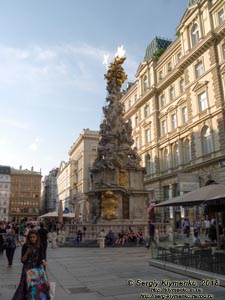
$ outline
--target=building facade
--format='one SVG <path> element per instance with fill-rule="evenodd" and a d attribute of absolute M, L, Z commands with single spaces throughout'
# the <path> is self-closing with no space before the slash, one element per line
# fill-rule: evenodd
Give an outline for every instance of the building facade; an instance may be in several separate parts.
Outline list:
<path fill-rule="evenodd" d="M 56 205 L 59 201 L 58 200 L 58 191 L 57 180 L 58 168 L 55 168 L 51 170 L 47 176 L 45 176 L 43 184 L 43 208 L 44 212 L 48 212 L 55 211 L 56 209 Z"/>
<path fill-rule="evenodd" d="M 40 215 L 41 199 L 41 172 L 34 171 L 32 166 L 31 170 L 25 169 L 24 171 L 21 166 L 20 169 L 11 168 L 11 178 L 10 195 L 9 216 L 9 220 L 18 222 L 24 219 L 36 219 Z"/>
<path fill-rule="evenodd" d="M 85 193 L 89 192 L 90 188 L 90 167 L 92 167 L 97 155 L 97 150 L 99 138 L 99 132 L 87 129 L 84 129 L 69 151 L 69 154 L 71 166 L 71 180 L 70 178 L 71 186 L 71 196 L 75 206 L 76 204 L 79 210 L 79 215 L 83 216 L 84 208 L 85 208 L 84 204 L 86 200 Z"/>
<path fill-rule="evenodd" d="M 57 181 L 58 195 L 56 201 L 56 212 L 57 210 L 58 212 L 60 200 L 61 202 L 62 200 L 63 210 L 67 209 L 71 212 L 73 211 L 73 207 L 71 195 L 70 189 L 71 191 L 70 179 L 71 169 L 71 165 L 70 161 L 68 162 L 62 161 L 59 168 L 57 175 Z"/>
<path fill-rule="evenodd" d="M 6 166 L 0 166 L 0 222 L 1 220 L 6 221 L 8 221 L 9 217 L 9 210 L 10 194 L 10 190 L 11 172 L 10 167 Z"/>
<path fill-rule="evenodd" d="M 176 40 L 164 47 L 163 53 L 159 53 L 157 48 L 153 51 L 157 38 L 147 47 L 144 61 L 138 67 L 135 84 L 130 84 L 122 99 L 125 107 L 125 117 L 132 121 L 134 143 L 142 159 L 142 164 L 146 169 L 145 186 L 149 193 L 149 199 L 153 202 L 159 202 L 178 195 L 195 189 L 211 181 L 225 184 L 225 116 L 224 112 L 225 74 L 225 2 L 221 0 L 202 0 L 200 1 L 189 1 L 189 6 L 183 16 L 177 28 Z M 180 207 L 176 207 L 175 217 L 179 219 L 181 215 L 196 219 L 201 212 L 199 208 L 181 213 Z M 166 208 L 160 219 L 169 218 L 169 212 Z"/>

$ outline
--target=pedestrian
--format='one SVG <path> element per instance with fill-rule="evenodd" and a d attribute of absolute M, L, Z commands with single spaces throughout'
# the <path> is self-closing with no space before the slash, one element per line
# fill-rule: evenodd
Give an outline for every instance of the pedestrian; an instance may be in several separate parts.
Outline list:
<path fill-rule="evenodd" d="M 149 243 L 149 247 L 150 247 L 152 242 L 154 243 L 157 248 L 157 244 L 154 237 L 155 237 L 155 226 L 152 221 L 153 220 L 149 220 L 149 238 L 150 236 Z"/>
<path fill-rule="evenodd" d="M 16 234 L 16 229 L 15 227 L 11 227 L 10 231 L 6 234 L 5 238 L 6 248 L 6 254 L 8 262 L 8 267 L 12 267 L 13 259 L 16 247 L 17 242 L 18 243 L 22 244 L 21 243 L 18 238 L 18 234 Z"/>
<path fill-rule="evenodd" d="M 40 242 L 43 249 L 44 258 L 46 261 L 46 254 L 48 242 L 48 230 L 45 228 L 43 223 L 40 223 L 40 229 L 37 231 L 40 237 Z"/>
<path fill-rule="evenodd" d="M 210 224 L 210 220 L 208 218 L 207 216 L 204 222 L 205 232 L 206 237 L 208 237 L 209 230 Z"/>
<path fill-rule="evenodd" d="M 99 247 L 101 248 L 105 248 L 105 232 L 103 228 L 99 234 Z"/>
<path fill-rule="evenodd" d="M 0 223 L 0 255 L 3 255 L 3 253 L 5 249 L 4 250 L 5 244 L 5 236 L 6 232 L 4 226 L 4 224 L 2 223 Z"/>
<path fill-rule="evenodd" d="M 35 286 L 36 290 L 36 298 L 32 298 L 27 287 L 27 281 L 28 271 L 32 269 L 36 269 L 37 271 L 41 268 L 46 266 L 46 262 L 44 258 L 42 245 L 41 247 L 39 234 L 35 231 L 31 230 L 28 234 L 26 242 L 23 246 L 21 256 L 21 261 L 23 265 L 20 281 L 17 289 L 12 299 L 13 300 L 37 299 L 50 300 L 49 289 L 49 285 L 42 284 Z M 40 297 L 40 288 L 42 294 Z"/>
<path fill-rule="evenodd" d="M 53 249 L 57 248 L 57 232 L 55 231 L 53 231 L 51 235 L 51 246 Z"/>

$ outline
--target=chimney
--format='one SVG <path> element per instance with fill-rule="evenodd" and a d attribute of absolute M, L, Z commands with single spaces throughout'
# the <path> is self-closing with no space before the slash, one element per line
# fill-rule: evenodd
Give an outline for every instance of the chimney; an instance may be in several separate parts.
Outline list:
<path fill-rule="evenodd" d="M 19 169 L 22 170 L 22 165 L 20 165 Z"/>
<path fill-rule="evenodd" d="M 34 167 L 32 165 L 31 170 L 32 171 L 34 171 Z"/>

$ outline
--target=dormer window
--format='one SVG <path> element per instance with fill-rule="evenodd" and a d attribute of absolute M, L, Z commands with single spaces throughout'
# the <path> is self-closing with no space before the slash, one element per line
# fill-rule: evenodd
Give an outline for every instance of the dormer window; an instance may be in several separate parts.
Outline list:
<path fill-rule="evenodd" d="M 199 40 L 199 29 L 197 24 L 194 24 L 192 28 L 191 35 L 192 33 L 192 45 L 194 46 L 198 44 Z"/>

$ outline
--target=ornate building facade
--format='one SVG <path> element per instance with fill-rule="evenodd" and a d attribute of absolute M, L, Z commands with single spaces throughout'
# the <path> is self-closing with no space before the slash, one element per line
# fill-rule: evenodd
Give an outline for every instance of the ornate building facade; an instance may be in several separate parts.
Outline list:
<path fill-rule="evenodd" d="M 74 207 L 75 205 L 80 212 L 75 215 L 81 215 L 82 219 L 84 214 L 86 197 L 85 194 L 89 191 L 90 187 L 90 168 L 95 160 L 97 155 L 97 147 L 99 139 L 99 132 L 94 130 L 84 129 L 71 147 L 69 151 L 71 170 L 70 184 L 71 190 L 71 197 L 74 203 Z"/>
<path fill-rule="evenodd" d="M 20 169 L 11 168 L 11 175 L 10 196 L 9 215 L 9 219 L 17 222 L 24 219 L 36 219 L 40 215 L 41 201 L 41 172 L 34 171 L 32 166 L 31 170 L 25 169 L 24 171 L 21 166 Z"/>
<path fill-rule="evenodd" d="M 70 161 L 68 162 L 62 161 L 60 164 L 59 171 L 58 169 L 57 176 L 57 183 L 58 193 L 56 201 L 56 211 L 58 211 L 60 201 L 62 201 L 63 206 L 63 210 L 66 209 L 68 209 L 68 211 L 73 211 L 73 207 L 71 198 L 71 194 L 70 190 L 71 188 L 70 183 L 71 165 Z"/>
<path fill-rule="evenodd" d="M 132 120 L 133 135 L 134 141 L 142 160 L 142 166 L 146 167 L 145 187 L 149 192 L 149 197 L 152 202 L 159 202 L 169 198 L 195 189 L 211 180 L 221 183 L 225 183 L 225 115 L 224 111 L 225 73 L 225 2 L 221 0 L 203 0 L 199 1 L 189 1 L 189 6 L 183 16 L 177 28 L 177 37 L 175 41 L 167 44 L 159 54 L 158 48 L 154 48 L 157 38 L 147 47 L 145 58 L 138 68 L 136 75 L 136 82 L 129 85 L 121 101 L 125 104 L 125 118 Z M 164 211 L 163 219 L 169 218 L 169 211 Z M 196 209 L 191 217 L 196 218 L 200 212 Z M 177 218 L 180 218 L 180 208 L 177 207 Z M 190 212 L 186 211 L 185 215 L 190 217 Z"/>
<path fill-rule="evenodd" d="M 58 191 L 57 180 L 58 168 L 55 168 L 51 170 L 47 176 L 45 176 L 43 184 L 43 206 L 44 212 L 56 211 L 56 205 L 59 201 L 58 200 Z"/>

